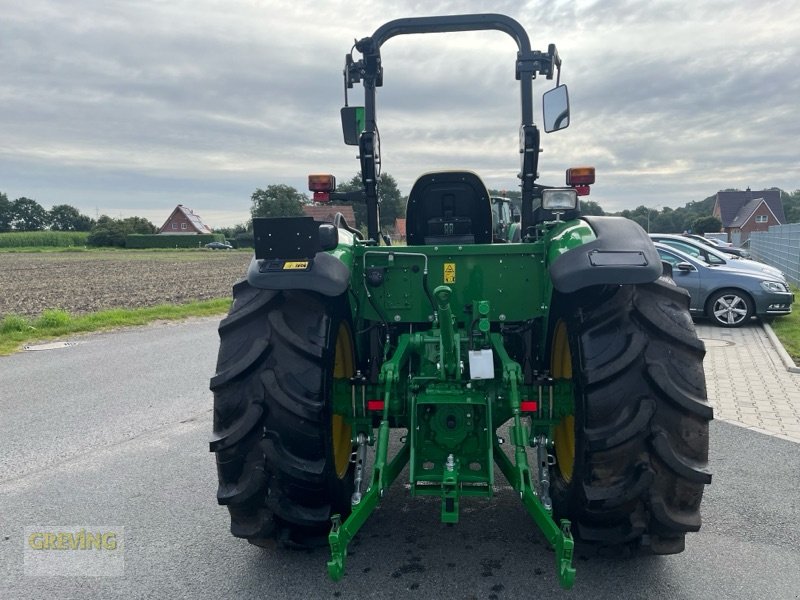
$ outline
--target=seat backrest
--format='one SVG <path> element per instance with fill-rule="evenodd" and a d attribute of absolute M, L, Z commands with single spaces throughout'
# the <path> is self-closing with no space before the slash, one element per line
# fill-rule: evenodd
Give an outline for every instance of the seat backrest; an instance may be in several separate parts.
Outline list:
<path fill-rule="evenodd" d="M 488 191 L 478 175 L 470 171 L 443 171 L 427 173 L 418 178 L 409 195 L 406 214 L 407 245 L 492 243 L 492 214 Z"/>

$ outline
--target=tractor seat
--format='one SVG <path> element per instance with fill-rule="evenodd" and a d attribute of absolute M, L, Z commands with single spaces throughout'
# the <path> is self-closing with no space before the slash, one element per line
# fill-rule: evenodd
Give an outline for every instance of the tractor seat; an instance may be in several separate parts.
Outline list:
<path fill-rule="evenodd" d="M 492 242 L 492 214 L 488 191 L 478 175 L 470 171 L 443 171 L 427 173 L 419 177 L 412 188 L 408 198 L 406 216 L 406 232 L 408 245 L 488 244 Z"/>

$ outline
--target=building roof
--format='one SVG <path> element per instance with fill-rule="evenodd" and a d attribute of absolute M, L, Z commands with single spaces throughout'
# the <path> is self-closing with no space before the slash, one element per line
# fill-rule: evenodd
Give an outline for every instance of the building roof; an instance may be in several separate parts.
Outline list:
<path fill-rule="evenodd" d="M 175 216 L 179 213 L 185 217 L 196 233 L 204 234 L 213 233 L 213 230 L 205 224 L 204 224 L 199 215 L 193 212 L 193 210 L 181 204 L 179 204 L 172 212 L 169 217 L 165 222 L 163 226 L 159 229 L 159 233 L 172 233 L 168 226 Z"/>
<path fill-rule="evenodd" d="M 723 228 L 739 227 L 751 216 L 762 200 L 766 203 L 778 222 L 782 224 L 786 221 L 780 196 L 780 190 L 765 190 L 754 192 L 748 188 L 744 191 L 719 191 L 716 196 L 715 209 L 718 209 Z"/>
<path fill-rule="evenodd" d="M 750 220 L 757 211 L 759 211 L 760 207 L 764 207 L 771 213 L 776 220 L 777 218 L 764 199 L 758 198 L 749 202 L 741 208 L 734 219 L 731 223 L 731 227 L 738 228 L 743 227 L 746 222 Z"/>
<path fill-rule="evenodd" d="M 333 222 L 336 213 L 342 213 L 349 227 L 356 227 L 356 221 L 352 205 L 315 204 L 302 207 L 305 215 L 313 217 L 316 221 Z"/>

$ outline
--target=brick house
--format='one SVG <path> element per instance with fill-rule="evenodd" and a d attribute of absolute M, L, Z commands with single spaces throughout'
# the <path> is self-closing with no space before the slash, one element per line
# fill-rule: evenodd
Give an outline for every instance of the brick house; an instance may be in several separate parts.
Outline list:
<path fill-rule="evenodd" d="M 395 223 L 395 236 L 397 240 L 402 241 L 406 241 L 406 218 L 396 218 Z"/>
<path fill-rule="evenodd" d="M 770 226 L 784 224 L 786 220 L 780 196 L 780 190 L 771 190 L 753 191 L 748 188 L 746 191 L 721 191 L 716 194 L 715 204 L 712 215 L 721 220 L 723 230 L 727 235 L 727 241 L 733 241 L 732 236 L 737 236 L 740 244 L 749 238 L 751 231 L 767 231 Z"/>
<path fill-rule="evenodd" d="M 200 217 L 189 208 L 179 204 L 173 211 L 163 226 L 159 229 L 158 233 L 173 234 L 206 234 L 213 233 L 212 229 L 203 223 Z"/>
<path fill-rule="evenodd" d="M 345 220 L 350 227 L 356 227 L 356 221 L 352 206 L 348 205 L 314 204 L 316 205 L 303 206 L 302 208 L 305 215 L 313 217 L 316 221 L 333 222 L 335 214 L 339 211 L 344 216 Z"/>

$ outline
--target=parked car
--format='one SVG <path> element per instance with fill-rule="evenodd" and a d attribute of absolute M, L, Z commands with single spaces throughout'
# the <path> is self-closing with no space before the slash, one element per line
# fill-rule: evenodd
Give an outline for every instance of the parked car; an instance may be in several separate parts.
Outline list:
<path fill-rule="evenodd" d="M 746 249 L 733 247 L 732 244 L 723 242 L 713 238 L 706 238 L 706 237 L 694 234 L 683 234 L 684 236 L 709 245 L 723 252 L 742 258 L 749 258 L 751 253 Z"/>
<path fill-rule="evenodd" d="M 725 266 L 733 268 L 767 274 L 780 279 L 785 282 L 785 276 L 779 269 L 753 260 L 735 257 L 711 246 L 681 235 L 650 233 L 650 237 L 655 242 L 662 242 L 690 255 L 701 259 L 712 266 Z"/>
<path fill-rule="evenodd" d="M 688 291 L 691 297 L 689 310 L 695 315 L 708 317 L 716 324 L 723 327 L 738 327 L 746 323 L 754 316 L 769 317 L 790 314 L 794 298 L 785 281 L 767 274 L 741 270 L 725 266 L 712 266 L 698 257 L 689 255 L 669 245 L 656 241 L 655 245 L 662 260 L 672 265 L 674 283 Z"/>
<path fill-rule="evenodd" d="M 232 249 L 233 246 L 225 242 L 213 241 L 205 245 L 205 248 L 214 250 L 219 249 Z"/>

